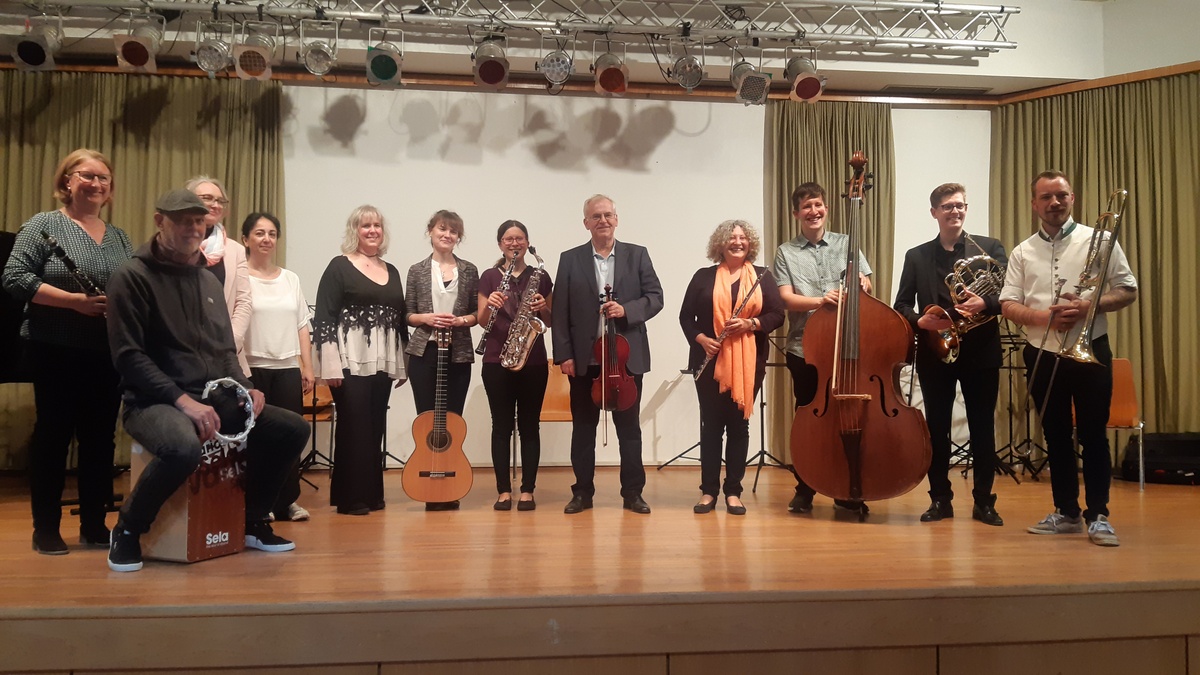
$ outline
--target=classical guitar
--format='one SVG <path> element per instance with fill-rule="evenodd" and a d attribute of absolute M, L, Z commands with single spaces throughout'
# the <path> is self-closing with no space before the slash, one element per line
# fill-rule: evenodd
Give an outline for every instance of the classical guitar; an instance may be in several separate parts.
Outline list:
<path fill-rule="evenodd" d="M 438 353 L 436 377 L 435 408 L 421 414 L 414 420 L 412 428 L 415 447 L 402 472 L 402 488 L 411 499 L 422 502 L 451 502 L 463 498 L 471 489 L 473 481 L 472 469 L 462 449 L 467 430 L 466 422 L 457 414 L 446 410 L 447 390 L 446 370 L 450 358 L 451 330 L 443 327 L 435 332 Z"/>

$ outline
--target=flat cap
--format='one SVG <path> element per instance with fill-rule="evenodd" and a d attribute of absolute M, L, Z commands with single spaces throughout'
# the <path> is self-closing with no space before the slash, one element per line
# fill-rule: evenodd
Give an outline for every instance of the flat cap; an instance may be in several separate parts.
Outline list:
<path fill-rule="evenodd" d="M 155 207 L 157 211 L 165 213 L 187 213 L 208 214 L 208 209 L 202 201 L 190 190 L 180 188 L 164 194 L 158 198 Z"/>

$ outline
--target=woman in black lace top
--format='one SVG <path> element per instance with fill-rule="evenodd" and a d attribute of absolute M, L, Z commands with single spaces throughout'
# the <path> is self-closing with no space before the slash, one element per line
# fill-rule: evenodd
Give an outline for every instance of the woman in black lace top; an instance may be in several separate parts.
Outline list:
<path fill-rule="evenodd" d="M 384 508 L 381 452 L 390 392 L 408 379 L 404 351 L 408 338 L 404 290 L 398 269 L 381 259 L 389 244 L 382 215 L 374 206 L 364 205 L 354 210 L 348 219 L 342 249 L 344 254 L 333 259 L 322 276 L 318 291 L 313 333 L 315 372 L 330 388 L 339 414 L 335 440 L 336 458 L 331 480 L 330 501 L 339 513 L 359 515 Z"/>

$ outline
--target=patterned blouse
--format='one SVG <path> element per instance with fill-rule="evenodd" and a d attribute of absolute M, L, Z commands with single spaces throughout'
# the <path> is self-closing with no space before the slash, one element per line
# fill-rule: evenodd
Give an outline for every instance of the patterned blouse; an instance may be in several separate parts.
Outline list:
<path fill-rule="evenodd" d="M 72 293 L 84 292 L 83 288 L 42 236 L 43 231 L 53 237 L 81 272 L 87 275 L 98 288 L 103 290 L 113 272 L 133 255 L 133 250 L 127 233 L 112 224 L 107 224 L 100 244 L 63 212 L 57 210 L 37 214 L 24 224 L 15 241 L 13 251 L 3 271 L 3 287 L 14 297 L 27 303 L 25 317 L 21 330 L 22 337 L 40 342 L 92 351 L 108 351 L 108 340 L 105 316 L 90 317 L 70 309 L 54 307 L 31 302 L 43 283 Z"/>
<path fill-rule="evenodd" d="M 346 256 L 338 256 L 331 261 L 323 275 L 318 288 L 313 335 L 315 376 L 324 379 L 338 379 L 346 375 L 369 376 L 383 371 L 393 379 L 408 379 L 403 351 L 408 339 L 403 284 L 395 267 L 387 263 L 388 281 L 382 286 L 360 272 Z"/>

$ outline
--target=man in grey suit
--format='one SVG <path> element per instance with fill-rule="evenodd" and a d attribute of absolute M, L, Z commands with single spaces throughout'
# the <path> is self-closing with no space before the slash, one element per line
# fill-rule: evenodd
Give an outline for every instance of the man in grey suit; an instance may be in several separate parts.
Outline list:
<path fill-rule="evenodd" d="M 629 345 L 628 369 L 638 392 L 632 407 L 612 413 L 619 443 L 621 492 L 625 509 L 648 515 L 650 508 L 641 495 L 645 482 L 640 424 L 640 406 L 642 375 L 650 370 L 650 356 L 645 323 L 663 308 L 662 288 L 646 248 L 614 239 L 619 219 L 612 199 L 596 194 L 584 202 L 584 225 L 591 235 L 591 241 L 561 254 L 552 308 L 552 331 L 554 359 L 569 379 L 573 425 L 570 457 L 577 482 L 572 487 L 573 497 L 563 511 L 571 515 L 592 508 L 595 489 L 595 435 L 601 412 L 591 397 L 592 382 L 601 372 L 592 348 L 602 331 L 602 315 L 614 323 L 617 333 L 625 337 Z M 613 299 L 604 303 L 601 298 L 605 285 L 612 286 Z"/>

